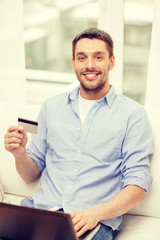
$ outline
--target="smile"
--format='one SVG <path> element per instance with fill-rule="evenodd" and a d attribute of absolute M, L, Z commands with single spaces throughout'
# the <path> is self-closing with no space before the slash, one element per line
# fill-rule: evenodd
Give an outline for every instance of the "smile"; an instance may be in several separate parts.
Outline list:
<path fill-rule="evenodd" d="M 82 74 L 89 80 L 92 80 L 96 78 L 99 74 L 100 73 L 86 73 Z"/>
<path fill-rule="evenodd" d="M 96 74 L 86 74 L 87 77 L 92 77 L 98 75 Z"/>

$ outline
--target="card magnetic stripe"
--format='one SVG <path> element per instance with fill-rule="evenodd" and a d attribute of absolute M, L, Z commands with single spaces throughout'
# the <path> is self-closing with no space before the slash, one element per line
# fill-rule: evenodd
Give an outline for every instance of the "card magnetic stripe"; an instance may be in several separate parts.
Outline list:
<path fill-rule="evenodd" d="M 25 119 L 19 118 L 18 117 L 18 122 L 21 122 L 34 125 L 37 126 L 38 126 L 38 122 Z"/>

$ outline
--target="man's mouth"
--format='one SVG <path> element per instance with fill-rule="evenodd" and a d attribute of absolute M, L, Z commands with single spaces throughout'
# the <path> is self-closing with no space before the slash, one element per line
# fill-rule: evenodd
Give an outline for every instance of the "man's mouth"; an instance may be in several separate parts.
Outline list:
<path fill-rule="evenodd" d="M 83 73 L 84 76 L 89 80 L 93 80 L 101 73 L 97 72 L 95 73 Z"/>

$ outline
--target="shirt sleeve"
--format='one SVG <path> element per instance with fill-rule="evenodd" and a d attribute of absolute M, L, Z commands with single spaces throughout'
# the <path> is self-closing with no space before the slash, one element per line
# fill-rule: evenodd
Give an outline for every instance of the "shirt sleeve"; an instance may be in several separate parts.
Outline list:
<path fill-rule="evenodd" d="M 144 108 L 140 108 L 132 113 L 128 121 L 126 132 L 126 134 L 123 142 L 122 149 L 123 161 L 121 166 L 122 176 L 122 188 L 123 188 L 128 185 L 136 185 L 148 191 L 149 188 L 152 182 L 152 177 L 150 172 L 150 168 L 149 157 L 153 152 L 153 142 L 151 128 Z"/>
<path fill-rule="evenodd" d="M 46 165 L 45 161 L 45 157 L 47 150 L 47 143 L 46 139 L 47 131 L 45 115 L 45 105 L 43 105 L 40 111 L 38 118 L 38 134 L 32 134 L 32 136 L 31 143 L 28 145 L 27 150 L 28 155 L 30 156 L 40 170 L 42 172 Z"/>

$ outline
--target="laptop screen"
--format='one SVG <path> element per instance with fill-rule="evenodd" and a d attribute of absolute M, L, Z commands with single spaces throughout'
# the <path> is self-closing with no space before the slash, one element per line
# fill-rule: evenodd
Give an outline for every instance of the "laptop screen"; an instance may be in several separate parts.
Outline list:
<path fill-rule="evenodd" d="M 76 236 L 70 215 L 62 212 L 54 212 L 46 210 L 43 210 L 25 207 L 7 204 L 5 203 L 0 203 L 0 236 L 2 239 L 21 240 L 64 240 L 77 240 Z"/>

